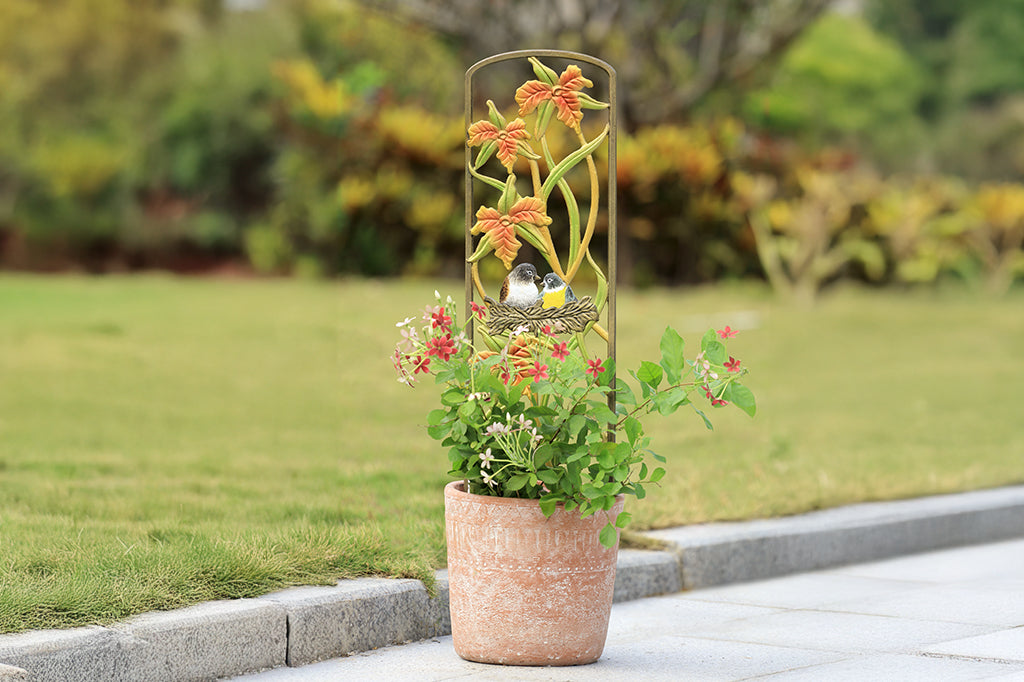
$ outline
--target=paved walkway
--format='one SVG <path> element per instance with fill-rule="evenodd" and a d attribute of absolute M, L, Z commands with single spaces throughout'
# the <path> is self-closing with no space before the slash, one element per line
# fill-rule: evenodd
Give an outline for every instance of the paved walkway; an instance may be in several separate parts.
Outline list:
<path fill-rule="evenodd" d="M 603 658 L 593 665 L 567 668 L 528 668 L 492 666 L 461 661 L 454 653 L 449 636 L 374 651 L 297 668 L 280 668 L 234 679 L 255 682 L 361 680 L 415 681 L 464 680 L 582 681 L 595 680 L 844 680 L 973 680 L 1024 681 L 1024 539 L 935 552 L 750 583 L 742 583 L 616 604 L 613 608 L 609 636 Z"/>

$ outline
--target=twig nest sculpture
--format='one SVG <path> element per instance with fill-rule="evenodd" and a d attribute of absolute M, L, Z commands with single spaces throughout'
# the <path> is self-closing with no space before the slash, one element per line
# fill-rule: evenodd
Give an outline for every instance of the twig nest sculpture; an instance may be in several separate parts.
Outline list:
<path fill-rule="evenodd" d="M 539 334 L 544 328 L 549 326 L 552 332 L 562 333 L 583 332 L 587 325 L 598 320 L 599 312 L 591 297 L 585 296 L 575 301 L 569 302 L 559 307 L 544 308 L 540 302 L 526 309 L 502 304 L 489 297 L 484 298 L 488 309 L 487 327 L 491 334 L 507 333 L 525 325 L 530 333 Z"/>

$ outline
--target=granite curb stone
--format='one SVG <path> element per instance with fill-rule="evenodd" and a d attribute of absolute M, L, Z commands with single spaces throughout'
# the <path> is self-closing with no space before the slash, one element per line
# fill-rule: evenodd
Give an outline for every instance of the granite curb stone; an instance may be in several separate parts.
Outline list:
<path fill-rule="evenodd" d="M 118 625 L 0 635 L 0 681 L 26 679 L 40 682 L 80 680 L 171 682 L 229 677 L 284 665 L 297 666 L 350 653 L 449 634 L 447 571 L 437 571 L 433 598 L 420 581 L 366 578 L 342 581 L 337 586 L 292 588 L 253 599 L 213 602 L 170 612 L 143 614 Z M 869 503 L 776 519 L 701 525 L 647 533 L 670 547 L 665 551 L 620 550 L 614 600 L 620 602 L 696 588 L 757 579 L 955 546 L 1024 537 L 1024 485 L 1006 488 L 894 502 Z"/>
<path fill-rule="evenodd" d="M 679 552 L 684 589 L 694 589 L 722 584 L 749 581 L 951 547 L 1024 537 L 1024 485 L 973 492 L 897 501 L 864 503 L 787 517 L 742 522 L 706 524 L 649 532 L 648 536 L 670 544 Z"/>

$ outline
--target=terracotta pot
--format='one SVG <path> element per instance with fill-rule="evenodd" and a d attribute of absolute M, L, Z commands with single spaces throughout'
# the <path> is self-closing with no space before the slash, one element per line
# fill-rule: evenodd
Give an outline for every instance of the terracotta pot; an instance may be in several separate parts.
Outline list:
<path fill-rule="evenodd" d="M 460 480 L 445 487 L 445 508 L 451 624 L 455 652 L 464 659 L 478 662 L 520 665 L 573 665 L 595 662 L 603 652 L 613 595 L 617 550 L 600 545 L 599 530 L 622 510 L 624 498 L 620 495 L 611 511 L 581 519 L 577 512 L 567 512 L 560 506 L 549 519 L 544 516 L 537 501 L 468 494 Z"/>

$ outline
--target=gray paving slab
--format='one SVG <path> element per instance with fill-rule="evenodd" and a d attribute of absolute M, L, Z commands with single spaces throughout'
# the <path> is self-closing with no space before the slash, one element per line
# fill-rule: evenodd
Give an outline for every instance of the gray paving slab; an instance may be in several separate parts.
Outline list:
<path fill-rule="evenodd" d="M 983 596 L 989 584 L 1011 585 L 1024 576 L 1024 539 L 967 547 L 728 586 L 715 587 L 614 604 L 605 654 L 593 665 L 568 668 L 525 668 L 490 666 L 459 660 L 447 636 L 318 663 L 304 668 L 281 668 L 237 679 L 250 682 L 312 682 L 341 679 L 578 681 L 635 679 L 652 680 L 981 680 L 1024 680 L 1024 612 L 989 607 L 959 611 L 947 607 L 949 592 L 976 590 Z M 889 603 L 886 615 L 860 612 Z"/>

